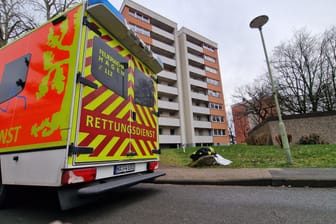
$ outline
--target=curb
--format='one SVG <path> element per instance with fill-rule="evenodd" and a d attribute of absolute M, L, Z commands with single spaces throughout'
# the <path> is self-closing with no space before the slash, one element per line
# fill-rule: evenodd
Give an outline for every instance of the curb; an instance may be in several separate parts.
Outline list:
<path fill-rule="evenodd" d="M 232 186 L 271 186 L 272 184 L 272 180 L 264 179 L 258 179 L 250 180 L 252 179 L 244 180 L 195 180 L 164 180 L 156 179 L 153 183 L 160 184 L 167 184 L 186 185 L 213 185 Z"/>
<path fill-rule="evenodd" d="M 296 187 L 314 187 L 325 188 L 336 187 L 336 168 L 288 168 L 284 169 L 280 168 L 262 169 L 231 169 L 223 170 L 213 169 L 215 170 L 207 169 L 183 168 L 178 168 L 168 167 L 160 170 L 167 175 L 156 179 L 152 182 L 159 184 L 194 185 L 212 185 L 235 186 L 272 186 L 277 187 L 281 186 Z"/>
<path fill-rule="evenodd" d="M 162 184 L 185 185 L 209 185 L 232 186 L 268 186 L 279 187 L 283 186 L 294 187 L 312 187 L 325 188 L 336 187 L 336 180 L 322 180 L 324 181 L 316 180 L 297 180 L 275 179 L 258 179 L 250 180 L 252 179 L 247 180 L 241 179 L 243 180 L 227 180 L 223 181 L 219 180 L 171 180 L 164 179 L 166 180 L 161 180 L 158 177 L 153 183 L 158 184 Z"/>

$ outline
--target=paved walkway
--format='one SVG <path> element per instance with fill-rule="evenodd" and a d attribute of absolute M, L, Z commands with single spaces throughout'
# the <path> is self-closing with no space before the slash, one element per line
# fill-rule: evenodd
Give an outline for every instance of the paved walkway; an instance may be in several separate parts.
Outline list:
<path fill-rule="evenodd" d="M 231 185 L 254 186 L 281 186 L 283 185 L 297 187 L 303 187 L 307 186 L 312 187 L 336 187 L 336 168 L 273 168 L 269 169 L 249 168 L 234 169 L 230 168 L 200 168 L 178 167 L 172 167 L 163 165 L 158 170 L 167 174 L 166 175 L 158 178 L 154 181 L 157 183 L 182 184 L 192 184 L 215 185 Z"/>

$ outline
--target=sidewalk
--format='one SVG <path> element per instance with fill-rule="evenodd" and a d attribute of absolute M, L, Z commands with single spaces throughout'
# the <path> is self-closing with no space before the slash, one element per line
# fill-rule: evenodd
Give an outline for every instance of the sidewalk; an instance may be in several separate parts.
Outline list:
<path fill-rule="evenodd" d="M 281 185 L 296 187 L 336 187 L 336 168 L 273 168 L 269 169 L 249 168 L 234 169 L 230 168 L 200 168 L 178 167 L 173 167 L 162 165 L 159 169 L 160 172 L 166 173 L 166 175 L 156 179 L 154 183 L 169 184 L 181 184 L 185 185 L 189 184 L 210 185 L 227 185 L 250 186 L 283 186 Z"/>

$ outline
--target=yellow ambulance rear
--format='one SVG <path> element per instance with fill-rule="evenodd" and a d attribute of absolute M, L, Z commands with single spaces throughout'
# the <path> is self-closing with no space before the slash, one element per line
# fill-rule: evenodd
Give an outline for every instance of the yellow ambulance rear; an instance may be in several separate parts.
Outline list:
<path fill-rule="evenodd" d="M 154 179 L 165 174 L 156 171 L 159 160 L 157 74 L 162 70 L 162 66 L 149 49 L 127 26 L 123 16 L 106 0 L 90 0 L 78 5 L 14 42 L 0 49 L 0 174 L 0 206 L 5 204 L 6 188 L 11 185 L 21 185 L 55 187 L 58 191 L 62 209 L 67 209 L 86 202 L 93 196 L 113 189 Z"/>

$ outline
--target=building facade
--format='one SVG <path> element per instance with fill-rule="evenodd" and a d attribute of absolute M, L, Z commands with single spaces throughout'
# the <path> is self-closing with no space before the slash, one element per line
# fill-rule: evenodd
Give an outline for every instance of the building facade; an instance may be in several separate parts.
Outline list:
<path fill-rule="evenodd" d="M 247 101 L 246 99 L 242 102 L 231 105 L 232 116 L 235 130 L 236 143 L 240 144 L 241 143 L 246 143 L 249 133 L 252 129 L 260 124 L 265 120 L 272 117 L 277 117 L 277 114 L 273 96 L 263 96 L 262 98 Z"/>
<path fill-rule="evenodd" d="M 196 146 L 207 145 L 222 145 L 229 144 L 229 137 L 224 100 L 224 96 L 221 79 L 217 44 L 207 38 L 184 27 L 178 30 L 177 23 L 166 18 L 130 0 L 124 0 L 121 8 L 121 12 L 126 19 L 130 27 L 150 48 L 155 56 L 159 56 L 163 63 L 164 69 L 158 76 L 159 104 L 159 139 L 161 148 L 172 147 Z"/>
<path fill-rule="evenodd" d="M 237 144 L 246 143 L 246 140 L 248 136 L 248 132 L 251 130 L 251 123 L 248 114 L 248 107 L 245 103 L 241 102 L 243 103 L 238 103 L 231 106 L 232 115 L 235 131 L 235 136 L 236 142 Z"/>

